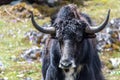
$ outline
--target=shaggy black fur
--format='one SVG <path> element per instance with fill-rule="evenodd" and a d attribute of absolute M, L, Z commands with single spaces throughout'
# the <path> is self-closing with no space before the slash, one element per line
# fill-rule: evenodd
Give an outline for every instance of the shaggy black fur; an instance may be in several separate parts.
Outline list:
<path fill-rule="evenodd" d="M 68 72 L 65 73 L 64 70 L 58 67 L 60 62 L 61 58 L 63 55 L 61 47 L 64 47 L 64 44 L 67 44 L 63 42 L 66 40 L 70 40 L 70 43 L 72 44 L 74 44 L 69 46 L 68 51 L 69 53 L 71 50 L 72 49 L 73 50 L 71 54 L 72 56 L 75 60 L 76 67 L 72 69 L 74 69 L 74 71 L 71 76 L 73 76 L 73 79 L 71 80 L 104 80 L 101 70 L 101 63 L 98 55 L 97 52 L 96 48 L 91 37 L 92 36 L 96 35 L 95 34 L 91 34 L 85 33 L 85 27 L 86 27 L 92 23 L 90 18 L 86 15 L 83 14 L 81 15 L 78 13 L 75 5 L 69 5 L 62 7 L 55 18 L 54 17 L 53 25 L 56 29 L 56 35 L 54 36 L 47 42 L 46 47 L 44 51 L 43 60 L 42 70 L 43 76 L 43 80 L 69 80 L 64 78 L 66 78 L 65 74 Z M 83 66 L 82 67 L 79 71 L 79 66 Z M 86 19 L 89 18 L 89 20 Z"/>

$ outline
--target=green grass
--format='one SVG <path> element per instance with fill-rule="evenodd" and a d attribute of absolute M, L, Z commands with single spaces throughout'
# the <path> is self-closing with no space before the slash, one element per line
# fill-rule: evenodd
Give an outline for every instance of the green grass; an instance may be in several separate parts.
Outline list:
<path fill-rule="evenodd" d="M 41 66 L 40 62 L 36 61 L 35 62 L 30 64 L 19 57 L 22 51 L 22 50 L 30 48 L 32 45 L 26 41 L 24 41 L 22 40 L 25 33 L 30 30 L 35 30 L 31 23 L 30 19 L 24 20 L 22 19 L 23 22 L 14 22 L 14 19 L 10 16 L 0 16 L 0 35 L 5 35 L 1 38 L 0 39 L 0 61 L 2 61 L 5 67 L 6 68 L 2 71 L 4 72 L 0 72 L 0 79 L 5 77 L 9 79 L 7 80 L 22 80 L 23 78 L 30 77 L 34 80 L 40 80 L 41 76 Z M 120 8 L 119 10 L 120 4 L 120 0 L 91 0 L 93 1 L 89 1 L 85 2 L 85 6 L 80 6 L 80 10 L 83 12 L 88 13 L 93 19 L 95 23 L 96 21 L 98 25 L 105 17 L 108 9 L 111 9 L 111 14 L 110 19 L 111 19 L 115 18 L 120 17 Z M 120 69 L 115 69 L 113 73 L 112 74 L 108 73 L 105 71 L 103 71 L 107 79 L 108 80 L 119 80 L 120 78 L 120 72 L 119 74 Z M 106 52 L 104 56 L 110 58 L 111 56 L 114 57 L 120 57 L 120 54 L 115 52 L 111 54 L 109 54 Z M 49 18 L 47 18 L 43 20 L 37 20 L 40 25 L 41 23 L 41 25 L 49 21 Z M 14 58 L 19 60 L 18 61 L 14 60 Z M 107 59 L 103 60 L 104 61 Z"/>
<path fill-rule="evenodd" d="M 33 30 L 35 30 L 34 27 L 33 28 L 30 20 L 27 20 L 29 21 L 22 23 L 24 22 L 14 22 L 10 19 L 10 21 L 6 20 L 10 18 L 10 17 L 5 17 L 0 19 L 0 34 L 5 35 L 1 38 L 0 39 L 0 61 L 2 61 L 5 67 L 5 70 L 1 73 L 0 74 L 0 79 L 6 77 L 9 79 L 7 80 L 21 80 L 23 78 L 30 77 L 35 80 L 40 80 L 41 76 L 41 66 L 40 62 L 36 61 L 37 62 L 31 63 L 31 64 L 25 61 L 20 58 L 20 55 L 23 49 L 24 50 L 30 48 L 32 45 L 28 42 L 22 40 L 24 36 L 24 34 L 28 31 L 32 29 Z M 47 19 L 43 20 L 39 20 L 40 24 L 41 24 L 45 23 Z M 17 61 L 15 61 L 14 58 L 17 59 L 19 60 Z M 6 22 L 7 21 L 9 22 Z"/>
<path fill-rule="evenodd" d="M 103 21 L 104 20 L 108 10 L 109 8 L 111 10 L 110 19 L 116 18 L 120 17 L 120 13 L 119 15 L 120 11 L 120 8 L 119 10 L 120 5 L 120 1 L 118 0 L 91 0 L 93 1 L 89 0 L 86 2 L 85 3 L 85 7 L 80 7 L 80 8 L 83 12 L 87 13 L 93 18 L 95 22 L 99 22 L 99 23 Z"/>

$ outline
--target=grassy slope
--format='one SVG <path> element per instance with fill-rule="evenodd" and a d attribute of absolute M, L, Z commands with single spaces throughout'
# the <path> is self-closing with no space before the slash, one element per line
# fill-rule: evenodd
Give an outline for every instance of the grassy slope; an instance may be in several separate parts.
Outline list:
<path fill-rule="evenodd" d="M 22 40 L 22 39 L 25 33 L 30 30 L 35 28 L 32 27 L 32 26 L 30 21 L 25 21 L 24 23 L 20 22 L 17 22 L 17 23 L 11 20 L 10 21 L 6 20 L 8 19 L 8 17 L 4 17 L 3 19 L 3 16 L 0 20 L 0 34 L 4 35 L 4 37 L 2 38 L 0 38 L 0 61 L 2 61 L 5 67 L 5 71 L 2 73 L 0 73 L 0 79 L 6 77 L 10 80 L 20 80 L 20 78 L 30 77 L 34 79 L 35 80 L 39 80 L 39 79 L 41 76 L 41 72 L 40 70 L 41 66 L 39 62 L 37 61 L 33 63 L 29 64 L 30 63 L 23 61 L 25 60 L 19 59 L 17 62 L 16 59 L 18 59 L 20 54 L 22 51 L 23 50 L 31 47 L 31 44 L 27 43 L 29 42 L 23 41 Z M 42 24 L 46 22 L 46 20 L 39 21 L 42 23 L 40 24 Z"/>
<path fill-rule="evenodd" d="M 19 58 L 19 53 L 20 55 L 21 51 L 30 47 L 31 47 L 31 44 L 27 43 L 28 42 L 22 41 L 22 37 L 23 38 L 25 32 L 30 30 L 33 29 L 34 29 L 31 24 L 30 20 L 22 22 L 15 22 L 11 20 L 10 22 L 8 16 L 0 16 L 0 35 L 2 34 L 5 36 L 2 38 L 0 38 L 0 61 L 2 61 L 5 67 L 5 70 L 1 73 L 0 74 L 0 78 L 8 77 L 8 80 L 21 80 L 21 79 L 26 77 L 30 77 L 35 80 L 40 80 L 41 76 L 41 66 L 39 62 L 37 61 L 36 61 L 33 63 L 28 63 L 21 59 L 17 61 L 13 59 L 15 59 Z M 120 8 L 119 10 L 120 5 L 120 1 L 118 0 L 95 0 L 91 1 L 85 2 L 86 7 L 80 7 L 80 9 L 84 12 L 88 13 L 94 20 L 95 22 L 99 22 L 99 23 L 104 19 L 104 15 L 106 15 L 108 9 L 111 9 L 111 19 L 113 18 L 120 17 Z M 118 78 L 120 75 L 120 74 L 106 74 L 106 75 L 108 78 L 108 80 L 119 80 L 120 78 Z M 47 19 L 45 20 L 39 20 L 40 25 L 41 24 L 45 23 Z M 115 78 L 115 79 L 112 78 L 116 77 Z"/>
<path fill-rule="evenodd" d="M 119 15 L 120 11 L 120 8 L 119 10 L 120 5 L 120 1 L 118 0 L 91 0 L 93 1 L 89 1 L 85 2 L 85 5 L 87 6 L 83 7 L 82 6 L 82 11 L 87 13 L 95 20 L 97 20 L 94 22 L 101 22 L 105 17 L 109 8 L 111 11 L 110 19 L 116 18 L 120 17 L 120 13 Z"/>

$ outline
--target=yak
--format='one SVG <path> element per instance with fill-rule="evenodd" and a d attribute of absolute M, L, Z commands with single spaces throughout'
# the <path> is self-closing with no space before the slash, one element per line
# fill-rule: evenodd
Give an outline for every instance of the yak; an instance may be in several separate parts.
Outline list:
<path fill-rule="evenodd" d="M 42 27 L 38 25 L 34 19 L 33 13 L 32 12 L 31 19 L 32 23 L 35 28 L 41 32 L 45 33 L 46 34 L 50 34 L 51 36 L 46 43 L 46 45 L 44 51 L 42 62 L 42 70 L 43 80 L 104 80 L 104 76 L 103 76 L 101 68 L 102 68 L 100 59 L 97 51 L 96 46 L 94 42 L 95 37 L 96 37 L 95 33 L 97 33 L 104 29 L 108 22 L 110 14 L 110 10 L 108 10 L 108 13 L 104 21 L 100 25 L 96 26 L 91 26 L 90 18 L 86 15 L 82 14 L 84 13 L 79 12 L 77 6 L 74 4 L 70 4 L 63 6 L 58 12 L 53 22 L 50 27 Z"/>

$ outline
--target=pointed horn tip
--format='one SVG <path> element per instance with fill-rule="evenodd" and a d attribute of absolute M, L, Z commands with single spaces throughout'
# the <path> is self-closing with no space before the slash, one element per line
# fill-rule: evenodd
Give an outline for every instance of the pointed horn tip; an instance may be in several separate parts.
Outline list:
<path fill-rule="evenodd" d="M 108 9 L 107 19 L 109 20 L 111 9 Z"/>
<path fill-rule="evenodd" d="M 95 33 L 100 31 L 104 28 L 103 26 L 100 30 L 96 30 L 96 32 L 94 27 L 93 29 L 95 30 L 90 30 L 90 28 L 86 28 L 87 32 L 88 31 L 88 33 Z M 110 13 L 110 11 L 112 10 L 108 9 L 108 13 L 106 17 L 106 21 L 105 19 L 104 23 L 101 24 L 104 25 L 102 24 L 107 25 L 109 19 Z M 96 29 L 97 29 L 97 28 L 96 27 Z M 88 29 L 88 30 L 87 30 L 87 29 Z"/>
<path fill-rule="evenodd" d="M 112 9 L 108 9 L 109 14 L 111 10 Z"/>
<path fill-rule="evenodd" d="M 108 14 L 110 14 L 111 10 L 112 9 L 108 9 Z"/>

